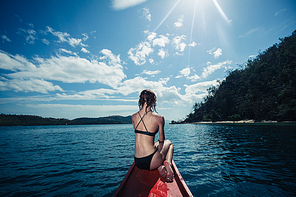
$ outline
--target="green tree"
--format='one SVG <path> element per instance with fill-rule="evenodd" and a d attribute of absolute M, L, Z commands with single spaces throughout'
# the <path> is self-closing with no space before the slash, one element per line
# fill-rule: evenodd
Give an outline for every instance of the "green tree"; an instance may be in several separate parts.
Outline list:
<path fill-rule="evenodd" d="M 275 44 L 264 51 L 259 53 L 255 59 L 250 59 L 238 69 L 229 71 L 224 81 L 219 82 L 219 86 L 213 86 L 208 89 L 208 93 L 203 102 L 195 103 L 193 107 L 193 112 L 188 115 L 184 122 L 190 122 L 208 120 L 216 121 L 221 120 L 256 119 L 257 120 L 296 120 L 296 31 L 294 31 L 291 36 L 281 39 L 279 44 Z"/>

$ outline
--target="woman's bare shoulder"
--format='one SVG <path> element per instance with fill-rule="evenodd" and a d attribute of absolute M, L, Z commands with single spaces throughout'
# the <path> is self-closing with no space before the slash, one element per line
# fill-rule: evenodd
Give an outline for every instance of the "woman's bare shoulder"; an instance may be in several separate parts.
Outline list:
<path fill-rule="evenodd" d="M 152 114 L 156 119 L 163 120 L 165 118 L 163 116 L 154 112 Z"/>
<path fill-rule="evenodd" d="M 138 113 L 137 111 L 136 113 L 132 114 L 132 119 L 134 119 Z"/>

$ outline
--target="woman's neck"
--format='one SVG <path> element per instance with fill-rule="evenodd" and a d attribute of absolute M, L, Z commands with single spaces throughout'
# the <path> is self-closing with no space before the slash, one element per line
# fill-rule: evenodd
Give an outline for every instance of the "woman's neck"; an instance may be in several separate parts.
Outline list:
<path fill-rule="evenodd" d="M 146 113 L 147 112 L 151 111 L 151 106 L 148 106 L 148 108 L 146 103 L 145 103 L 142 108 L 142 111 L 143 109 Z"/>

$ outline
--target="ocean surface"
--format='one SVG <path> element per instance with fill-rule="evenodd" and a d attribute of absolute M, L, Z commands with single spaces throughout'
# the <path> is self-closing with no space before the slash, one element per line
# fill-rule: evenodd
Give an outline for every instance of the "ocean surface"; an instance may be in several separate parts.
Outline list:
<path fill-rule="evenodd" d="M 91 125 L 65 126 L 52 126 L 0 127 L 0 196 L 111 196 L 119 185 L 133 162 L 134 146 L 134 133 L 132 125 Z M 292 125 L 199 125 L 188 124 L 184 125 L 167 125 L 165 127 L 166 138 L 172 141 L 175 147 L 174 160 L 187 184 L 194 196 L 296 196 L 296 127 Z"/>

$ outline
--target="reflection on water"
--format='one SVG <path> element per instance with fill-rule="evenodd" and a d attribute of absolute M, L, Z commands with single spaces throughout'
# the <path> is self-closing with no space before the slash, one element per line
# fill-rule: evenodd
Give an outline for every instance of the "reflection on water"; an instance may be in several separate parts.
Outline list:
<path fill-rule="evenodd" d="M 1 127 L 0 138 L 0 147 L 1 151 L 0 160 L 0 196 L 111 196 L 122 180 L 133 161 L 134 147 L 134 133 L 131 125 L 83 125 L 81 126 L 50 126 L 28 127 Z M 166 139 L 170 139 L 175 147 L 174 159 L 180 171 L 194 196 L 296 196 L 296 170 L 295 166 L 296 154 L 296 126 L 255 125 L 247 126 L 221 125 L 189 125 L 165 125 Z"/>

